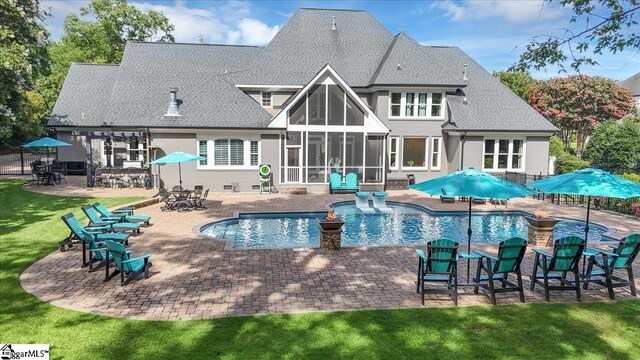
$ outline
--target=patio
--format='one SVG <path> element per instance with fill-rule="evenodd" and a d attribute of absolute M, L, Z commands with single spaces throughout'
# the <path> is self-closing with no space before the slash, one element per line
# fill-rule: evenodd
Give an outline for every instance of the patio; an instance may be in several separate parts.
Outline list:
<path fill-rule="evenodd" d="M 224 193 L 211 194 L 207 203 L 208 209 L 184 213 L 162 212 L 159 205 L 153 205 L 138 211 L 152 216 L 152 226 L 144 229 L 142 235 L 131 238 L 131 247 L 135 254 L 151 253 L 153 265 L 150 279 L 141 279 L 121 288 L 117 279 L 103 284 L 103 272 L 88 273 L 81 265 L 80 247 L 76 246 L 64 253 L 55 252 L 36 262 L 20 275 L 20 283 L 26 291 L 57 306 L 106 316 L 154 320 L 194 319 L 272 313 L 420 307 L 420 296 L 415 293 L 415 274 L 417 263 L 414 247 L 385 247 L 347 248 L 335 253 L 314 249 L 224 250 L 224 243 L 197 235 L 192 229 L 204 223 L 230 217 L 237 212 L 322 211 L 333 202 L 352 199 L 352 195 L 269 195 Z M 391 191 L 389 200 L 416 203 L 435 210 L 466 210 L 466 203 L 441 204 L 439 200 L 411 191 Z M 511 202 L 515 209 L 533 212 L 540 207 L 553 215 L 584 219 L 584 208 L 561 207 L 528 199 L 519 199 Z M 638 220 L 594 210 L 591 221 L 616 229 L 618 238 L 632 230 L 638 231 Z M 459 305 L 490 305 L 489 297 L 471 294 L 471 288 L 462 288 Z M 609 301 L 605 288 L 595 285 L 582 292 L 583 301 Z M 426 306 L 451 307 L 454 303 L 445 295 L 429 295 Z M 526 303 L 543 302 L 542 289 L 532 292 L 528 290 L 529 281 L 526 275 L 524 282 Z M 574 292 L 552 292 L 551 302 L 575 302 Z M 499 294 L 498 304 L 519 303 L 516 294 Z M 529 250 L 523 264 L 523 275 L 531 272 L 533 253 Z M 617 300 L 633 299 L 628 288 L 616 289 Z M 476 245 L 494 254 L 496 245 Z M 466 273 L 466 262 L 459 261 L 459 274 Z M 484 204 L 473 209 L 505 209 Z M 112 196 L 123 195 L 121 190 L 105 190 Z M 35 191 L 53 190 L 33 187 Z M 70 188 L 70 194 L 81 195 Z M 58 189 L 57 194 L 62 195 L 63 189 Z M 636 267 L 636 279 L 640 278 Z"/>

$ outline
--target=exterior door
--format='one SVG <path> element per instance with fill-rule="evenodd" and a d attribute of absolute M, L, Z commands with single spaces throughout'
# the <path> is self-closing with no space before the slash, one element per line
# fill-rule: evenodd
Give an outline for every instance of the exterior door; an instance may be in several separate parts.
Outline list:
<path fill-rule="evenodd" d="M 289 147 L 286 152 L 287 158 L 287 167 L 286 171 L 287 177 L 287 183 L 301 183 L 301 164 L 302 166 L 301 157 L 301 147 Z"/>

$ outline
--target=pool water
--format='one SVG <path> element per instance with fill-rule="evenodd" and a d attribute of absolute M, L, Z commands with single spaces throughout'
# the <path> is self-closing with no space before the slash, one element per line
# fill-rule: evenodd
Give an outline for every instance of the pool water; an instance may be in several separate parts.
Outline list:
<path fill-rule="evenodd" d="M 353 202 L 335 204 L 333 208 L 337 216 L 345 221 L 342 234 L 342 245 L 347 246 L 424 244 L 429 241 L 444 237 L 457 240 L 462 243 L 466 242 L 467 237 L 468 217 L 466 212 L 453 212 L 441 213 L 431 212 L 421 207 L 397 203 L 387 203 L 395 211 L 390 214 L 378 214 L 366 215 L 359 213 Z M 320 234 L 318 220 L 325 217 L 327 213 L 270 213 L 268 214 L 240 214 L 239 218 L 208 224 L 201 228 L 202 234 L 224 240 L 232 240 L 234 248 L 281 248 L 318 247 Z M 496 243 L 514 236 L 527 238 L 527 222 L 522 213 L 501 213 L 472 215 L 472 243 Z M 555 227 L 554 238 L 559 238 L 571 235 L 584 236 L 584 221 L 562 220 Z M 600 241 L 607 228 L 590 223 L 589 241 Z"/>

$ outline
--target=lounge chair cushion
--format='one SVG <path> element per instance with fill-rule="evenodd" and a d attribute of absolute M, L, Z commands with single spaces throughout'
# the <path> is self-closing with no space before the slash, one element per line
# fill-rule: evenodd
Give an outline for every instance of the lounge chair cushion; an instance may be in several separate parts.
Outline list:
<path fill-rule="evenodd" d="M 386 197 L 388 196 L 387 192 L 374 192 L 373 195 L 375 197 Z"/>
<path fill-rule="evenodd" d="M 369 198 L 370 194 L 369 192 L 356 192 L 355 196 L 360 197 Z"/>

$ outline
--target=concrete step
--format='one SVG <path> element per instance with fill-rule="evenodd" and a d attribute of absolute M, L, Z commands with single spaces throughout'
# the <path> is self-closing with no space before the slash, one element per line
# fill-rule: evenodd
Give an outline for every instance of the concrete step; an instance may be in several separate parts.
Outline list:
<path fill-rule="evenodd" d="M 280 193 L 286 194 L 290 194 L 303 195 L 308 193 L 306 187 L 296 186 L 281 186 L 279 190 Z"/>

